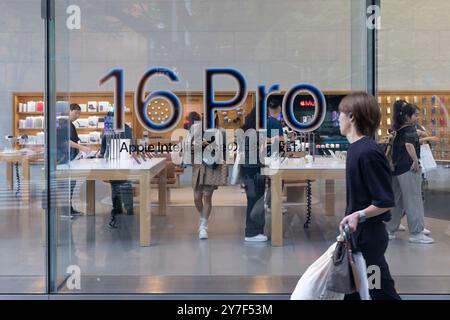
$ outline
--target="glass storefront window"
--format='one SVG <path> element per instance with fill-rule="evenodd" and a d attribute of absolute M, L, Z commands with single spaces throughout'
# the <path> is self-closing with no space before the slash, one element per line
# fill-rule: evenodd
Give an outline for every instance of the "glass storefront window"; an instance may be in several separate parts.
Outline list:
<path fill-rule="evenodd" d="M 4 187 L 0 201 L 0 293 L 103 294 L 291 294 L 301 274 L 335 241 L 346 207 L 345 157 L 350 143 L 339 132 L 339 102 L 351 92 L 365 91 L 377 97 L 383 117 L 375 139 L 383 140 L 394 123 L 394 103 L 400 99 L 419 105 L 419 123 L 430 138 L 429 151 L 438 164 L 421 177 L 425 227 L 431 231 L 435 244 L 410 243 L 410 211 L 402 222 L 407 231 L 395 233 L 385 254 L 399 294 L 449 294 L 450 284 L 448 272 L 449 226 L 444 202 L 448 191 L 448 102 L 450 98 L 446 76 L 449 23 L 445 16 L 450 8 L 446 0 L 431 0 L 425 3 L 409 0 L 356 1 L 352 0 L 245 0 L 151 0 L 42 1 L 54 5 L 47 20 L 41 18 L 41 0 L 2 1 L 0 9 L 0 100 L 7 112 L 0 116 L 0 172 Z M 269 129 L 284 124 L 280 135 L 300 149 L 284 153 L 289 168 L 274 176 L 260 175 L 258 184 L 232 183 L 233 163 L 217 167 L 205 162 L 194 166 L 186 162 L 186 155 L 179 152 L 181 137 L 186 138 L 194 119 L 229 131 L 248 127 L 253 109 L 280 103 L 286 112 L 270 111 Z M 322 121 L 309 133 L 292 133 L 291 125 L 310 126 L 316 117 Z M 127 152 L 138 146 L 153 149 L 147 154 Z M 323 167 L 319 170 L 303 170 L 312 163 Z M 318 113 L 324 101 L 327 109 Z M 216 72 L 209 83 L 207 75 Z"/>
<path fill-rule="evenodd" d="M 41 17 L 40 1 L 1 1 L 0 7 L 0 103 L 2 111 L 0 118 L 0 258 L 0 294 L 46 293 L 46 257 L 45 234 L 45 212 L 42 206 L 41 196 L 46 184 L 42 171 L 44 160 L 44 116 L 45 106 L 43 102 L 44 82 L 44 35 Z"/>

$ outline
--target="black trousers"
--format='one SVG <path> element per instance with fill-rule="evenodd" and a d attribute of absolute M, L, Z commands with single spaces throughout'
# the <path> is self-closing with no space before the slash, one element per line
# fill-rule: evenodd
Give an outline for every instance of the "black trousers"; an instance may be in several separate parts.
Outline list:
<path fill-rule="evenodd" d="M 400 297 L 396 291 L 394 281 L 391 276 L 388 265 L 385 258 L 385 254 L 389 241 L 385 225 L 383 222 L 378 222 L 374 223 L 366 223 L 360 226 L 361 229 L 356 237 L 356 244 L 362 253 L 368 267 L 371 266 L 378 266 L 380 269 L 380 288 L 370 289 L 371 284 L 369 280 L 369 294 L 373 300 L 400 300 Z M 345 300 L 360 300 L 358 292 L 350 295 L 345 295 Z"/>
<path fill-rule="evenodd" d="M 131 183 L 128 181 L 111 181 L 111 194 L 113 209 L 119 212 L 123 211 L 122 210 L 122 203 L 126 210 L 130 210 L 133 209 L 133 195 Z"/>
<path fill-rule="evenodd" d="M 76 186 L 76 180 L 71 180 L 70 183 L 70 204 L 71 212 L 73 209 L 72 203 L 73 193 Z M 73 161 L 76 157 L 78 153 L 78 152 L 75 153 L 71 148 L 70 155 L 70 161 Z"/>
<path fill-rule="evenodd" d="M 242 167 L 242 175 L 246 193 L 247 199 L 246 222 L 245 237 L 252 237 L 264 233 L 265 219 L 264 201 L 265 183 L 265 178 L 260 173 L 260 167 Z"/>
<path fill-rule="evenodd" d="M 73 210 L 72 201 L 74 190 L 76 186 L 76 180 L 71 180 L 70 183 L 70 206 L 71 210 Z"/>

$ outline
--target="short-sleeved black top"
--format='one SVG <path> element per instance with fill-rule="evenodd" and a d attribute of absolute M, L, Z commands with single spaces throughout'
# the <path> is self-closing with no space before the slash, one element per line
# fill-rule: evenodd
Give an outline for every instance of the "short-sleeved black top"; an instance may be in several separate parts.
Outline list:
<path fill-rule="evenodd" d="M 419 137 L 415 126 L 407 126 L 397 131 L 393 146 L 393 150 L 392 157 L 395 169 L 392 174 L 395 176 L 403 174 L 411 169 L 413 161 L 406 149 L 405 143 L 409 143 L 413 144 L 416 151 L 417 157 L 420 158 L 420 146 Z"/>
<path fill-rule="evenodd" d="M 70 124 L 70 141 L 74 142 L 78 144 L 80 140 L 78 136 L 77 131 L 75 126 L 71 121 Z M 78 149 L 70 147 L 70 160 L 73 160 L 78 155 L 79 151 Z"/>
<path fill-rule="evenodd" d="M 348 215 L 360 210 L 364 209 L 371 205 L 381 208 L 389 208 L 395 206 L 395 202 L 392 187 L 392 178 L 388 162 L 386 158 L 375 141 L 371 138 L 366 136 L 351 144 L 348 149 L 346 164 L 346 195 L 347 205 L 345 215 Z M 378 216 L 367 219 L 365 223 L 372 223 L 384 221 L 389 221 L 391 217 L 389 210 Z"/>

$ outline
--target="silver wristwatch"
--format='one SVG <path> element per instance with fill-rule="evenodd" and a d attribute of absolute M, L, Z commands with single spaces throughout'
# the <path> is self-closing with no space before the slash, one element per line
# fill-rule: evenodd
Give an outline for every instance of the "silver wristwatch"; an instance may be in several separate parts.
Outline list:
<path fill-rule="evenodd" d="M 359 212 L 358 210 L 359 222 L 360 223 L 362 223 L 366 221 L 366 215 L 364 210 L 360 210 Z"/>

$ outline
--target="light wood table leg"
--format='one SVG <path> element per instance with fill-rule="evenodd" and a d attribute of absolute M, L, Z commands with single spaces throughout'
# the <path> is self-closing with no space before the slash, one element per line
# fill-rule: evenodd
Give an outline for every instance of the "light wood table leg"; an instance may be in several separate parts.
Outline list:
<path fill-rule="evenodd" d="M 159 215 L 164 216 L 166 215 L 167 199 L 167 193 L 166 195 L 167 189 L 167 169 L 166 167 L 161 171 L 159 181 L 159 192 L 158 196 L 159 204 Z"/>
<path fill-rule="evenodd" d="M 28 159 L 24 158 L 21 163 L 22 167 L 23 178 L 22 189 L 22 200 L 24 203 L 28 203 L 30 199 L 31 182 L 30 177 L 30 170 L 29 163 Z"/>
<path fill-rule="evenodd" d="M 335 214 L 335 180 L 325 180 L 325 215 L 328 216 L 334 216 Z"/>
<path fill-rule="evenodd" d="M 151 188 L 149 174 L 145 171 L 141 176 L 139 181 L 140 195 L 139 194 L 140 200 L 140 246 L 150 246 L 151 234 L 151 207 L 148 202 Z"/>
<path fill-rule="evenodd" d="M 7 185 L 10 190 L 13 190 L 14 184 L 14 164 L 15 163 L 7 161 L 9 162 L 6 162 L 6 171 Z"/>
<path fill-rule="evenodd" d="M 87 180 L 86 183 L 86 214 L 89 215 L 95 215 L 95 180 Z"/>
<path fill-rule="evenodd" d="M 280 173 L 276 173 L 270 177 L 271 181 L 271 208 L 272 230 L 271 240 L 272 242 L 272 246 L 283 246 L 283 228 L 282 221 L 283 223 L 282 210 L 283 197 L 282 194 L 282 181 Z"/>

